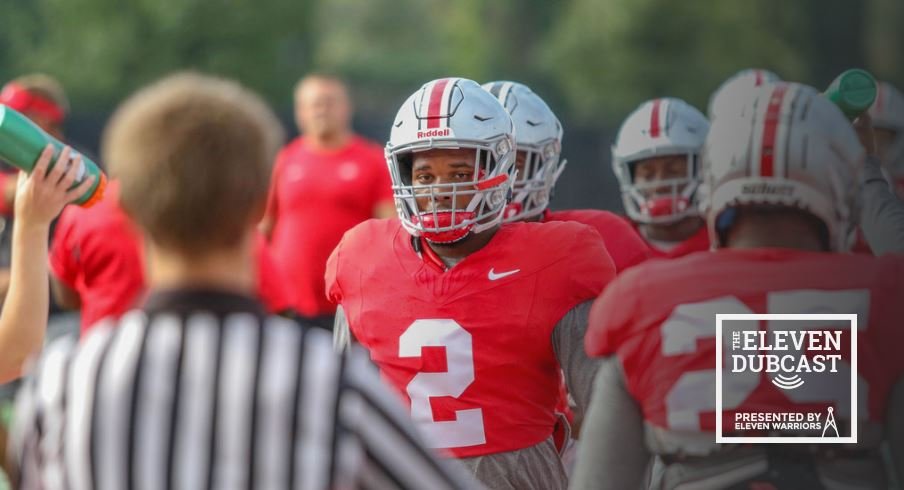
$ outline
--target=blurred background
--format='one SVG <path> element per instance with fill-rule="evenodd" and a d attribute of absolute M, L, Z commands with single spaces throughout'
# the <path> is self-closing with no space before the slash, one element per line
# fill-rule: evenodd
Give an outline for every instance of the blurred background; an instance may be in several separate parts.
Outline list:
<path fill-rule="evenodd" d="M 705 111 L 709 94 L 728 76 L 745 67 L 772 69 L 782 77 L 824 88 L 840 71 L 860 66 L 901 87 L 904 81 L 904 0 L 781 0 L 686 2 L 670 0 L 329 0 L 131 0 L 0 0 L 0 82 L 37 70 L 61 79 L 70 97 L 73 111 L 66 128 L 71 141 L 95 152 L 104 123 L 117 102 L 138 87 L 173 70 L 191 68 L 235 78 L 263 94 L 283 118 L 291 135 L 296 132 L 290 118 L 293 84 L 309 71 L 326 71 L 348 79 L 358 108 L 354 125 L 364 135 L 385 142 L 392 117 L 403 99 L 427 80 L 454 75 L 486 81 L 505 78 L 525 82 L 549 102 L 565 125 L 564 154 L 570 165 L 560 181 L 552 208 L 620 208 L 620 200 L 609 164 L 609 147 L 621 120 L 643 100 L 665 95 L 681 97 Z"/>

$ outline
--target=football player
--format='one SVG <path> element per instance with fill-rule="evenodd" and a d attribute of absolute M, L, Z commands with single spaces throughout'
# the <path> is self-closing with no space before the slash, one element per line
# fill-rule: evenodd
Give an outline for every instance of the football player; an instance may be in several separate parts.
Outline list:
<path fill-rule="evenodd" d="M 737 115 L 738 111 L 748 102 L 748 98 L 757 88 L 770 83 L 781 81 L 780 77 L 773 72 L 762 69 L 749 68 L 739 71 L 722 82 L 718 88 L 713 93 L 709 100 L 707 111 L 710 121 L 714 121 L 720 112 L 724 112 L 730 116 Z"/>
<path fill-rule="evenodd" d="M 862 117 L 855 121 L 855 125 L 861 133 L 866 131 L 868 135 L 861 137 L 867 147 L 874 145 L 877 158 L 868 160 L 861 175 L 860 228 L 870 251 L 878 256 L 890 253 L 904 253 L 904 179 L 904 96 L 888 83 L 880 82 L 876 102 L 869 112 L 869 117 Z M 896 197 L 895 187 L 899 193 Z"/>
<path fill-rule="evenodd" d="M 893 181 L 899 197 L 904 200 L 904 95 L 895 87 L 887 82 L 879 82 L 878 87 L 876 101 L 869 111 L 870 118 L 873 124 L 878 156 L 884 168 Z"/>
<path fill-rule="evenodd" d="M 841 254 L 848 242 L 857 168 L 863 163 L 865 151 L 850 124 L 839 109 L 813 89 L 799 84 L 781 82 L 762 87 L 745 108 L 747 115 L 721 116 L 714 121 L 705 149 L 706 184 L 713 190 L 707 202 L 707 223 L 718 251 L 677 260 L 648 262 L 629 271 L 607 288 L 592 310 L 586 345 L 590 354 L 608 356 L 599 371 L 592 406 L 586 418 L 573 488 L 638 488 L 651 455 L 658 455 L 662 471 L 654 476 L 652 488 L 854 488 L 888 488 L 879 451 L 883 424 L 888 413 L 888 433 L 898 433 L 892 447 L 897 469 L 902 467 L 900 414 L 904 404 L 904 361 L 897 347 L 904 338 L 900 328 L 904 305 L 900 300 L 904 278 L 902 258 Z M 836 429 L 858 424 L 859 444 L 844 445 L 721 445 L 716 443 L 716 315 L 720 313 L 802 313 L 807 312 L 858 314 L 859 400 L 858 420 L 851 420 L 850 384 L 813 382 L 789 392 L 772 385 L 769 375 L 730 377 L 731 383 L 722 386 L 725 427 L 736 413 L 748 411 L 797 411 L 817 405 L 825 415 L 827 405 L 835 410 Z"/>
<path fill-rule="evenodd" d="M 673 98 L 661 98 L 645 102 L 624 120 L 612 149 L 612 163 L 614 172 L 619 182 L 626 213 L 651 248 L 654 256 L 673 258 L 709 248 L 709 238 L 698 208 L 700 186 L 699 157 L 709 126 L 707 119 L 698 110 L 681 100 Z"/>
<path fill-rule="evenodd" d="M 560 159 L 563 130 L 559 120 L 543 99 L 522 83 L 507 81 L 496 81 L 483 84 L 484 88 L 497 98 L 511 116 L 514 123 L 517 152 L 516 157 L 516 173 L 513 198 L 506 211 L 504 222 L 527 221 L 573 221 L 585 224 L 597 230 L 601 236 L 618 272 L 637 264 L 649 257 L 650 250 L 632 227 L 616 214 L 600 210 L 572 210 L 551 212 L 547 209 L 555 185 L 567 162 Z"/>
<path fill-rule="evenodd" d="M 412 417 L 431 444 L 462 460 L 484 484 L 493 489 L 558 489 L 566 487 L 566 477 L 552 440 L 560 370 L 564 370 L 566 382 L 580 409 L 585 408 L 596 365 L 585 354 L 582 342 L 591 301 L 614 276 L 614 267 L 597 232 L 587 226 L 571 222 L 501 224 L 515 174 L 515 145 L 512 120 L 500 103 L 473 81 L 448 77 L 426 83 L 404 102 L 395 118 L 386 152 L 399 219 L 367 221 L 347 233 L 328 261 L 326 280 L 328 294 L 340 307 L 335 328 L 339 345 L 346 334 L 367 348 L 382 373 L 410 405 Z"/>

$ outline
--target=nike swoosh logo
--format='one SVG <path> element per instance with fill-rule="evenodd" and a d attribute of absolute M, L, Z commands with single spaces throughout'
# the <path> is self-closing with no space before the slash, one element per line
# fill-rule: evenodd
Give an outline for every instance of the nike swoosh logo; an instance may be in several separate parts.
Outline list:
<path fill-rule="evenodd" d="M 517 269 L 510 271 L 500 273 L 496 273 L 492 267 L 488 274 L 488 279 L 491 281 L 495 281 L 512 275 L 520 272 L 520 269 Z"/>

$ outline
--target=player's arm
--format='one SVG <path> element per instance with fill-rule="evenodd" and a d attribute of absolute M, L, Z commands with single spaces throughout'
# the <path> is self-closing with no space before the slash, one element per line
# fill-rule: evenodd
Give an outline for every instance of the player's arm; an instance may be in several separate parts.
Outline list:
<path fill-rule="evenodd" d="M 872 122 L 868 114 L 864 114 L 857 119 L 854 125 L 860 140 L 867 154 L 866 162 L 861 174 L 861 192 L 860 225 L 866 239 L 874 254 L 878 256 L 890 253 L 904 253 L 904 202 L 899 201 L 882 174 L 881 165 L 877 156 L 875 138 Z"/>
<path fill-rule="evenodd" d="M 867 242 L 875 255 L 879 256 L 890 253 L 904 253 L 904 202 L 900 201 L 892 191 L 891 187 L 882 174 L 880 164 L 871 156 L 863 168 L 862 187 L 862 205 L 860 215 L 860 224 Z"/>
<path fill-rule="evenodd" d="M 585 417 L 575 470 L 571 480 L 570 489 L 599 489 L 604 481 L 607 488 L 631 489 L 640 488 L 644 480 L 650 456 L 644 443 L 644 429 L 641 411 L 626 389 L 620 364 L 616 356 L 602 359 L 597 375 L 591 402 Z"/>
<path fill-rule="evenodd" d="M 408 413 L 402 406 L 398 396 L 383 384 L 376 369 L 362 348 L 354 348 L 346 352 L 343 385 L 339 403 L 339 416 L 342 428 L 349 431 L 357 439 L 363 454 L 358 468 L 342 468 L 346 462 L 341 453 L 336 455 L 339 461 L 335 468 L 342 474 L 357 473 L 360 488 L 425 489 L 481 489 L 481 485 L 472 478 L 456 460 L 438 458 L 434 451 L 428 448 L 415 429 Z"/>
<path fill-rule="evenodd" d="M 16 216 L 13 231 L 11 275 L 9 290 L 0 319 L 0 383 L 19 377 L 26 360 L 41 348 L 48 319 L 49 301 L 47 259 L 50 222 L 57 216 L 64 206 L 86 192 L 95 179 L 91 176 L 74 189 L 67 191 L 75 181 L 78 165 L 67 165 L 70 153 L 68 148 L 63 151 L 56 165 L 48 171 L 52 153 L 48 147 L 40 156 L 31 175 L 22 179 L 16 202 Z"/>
<path fill-rule="evenodd" d="M 594 376 L 600 361 L 588 357 L 584 348 L 584 339 L 587 327 L 592 301 L 586 301 L 571 309 L 558 323 L 553 331 L 552 341 L 555 354 L 564 373 L 569 394 L 573 397 L 576 403 L 575 419 L 580 421 L 590 401 Z"/>

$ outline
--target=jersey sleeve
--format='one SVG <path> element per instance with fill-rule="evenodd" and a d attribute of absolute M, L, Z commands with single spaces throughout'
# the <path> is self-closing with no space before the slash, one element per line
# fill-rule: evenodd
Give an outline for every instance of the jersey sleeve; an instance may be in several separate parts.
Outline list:
<path fill-rule="evenodd" d="M 553 332 L 553 347 L 560 366 L 564 374 L 568 391 L 576 401 L 578 415 L 585 412 L 590 401 L 593 379 L 597 370 L 598 360 L 589 358 L 584 351 L 583 344 L 591 302 L 587 301 L 577 306 L 568 312 L 556 326 Z"/>
<path fill-rule="evenodd" d="M 620 273 L 627 269 L 643 262 L 652 256 L 652 253 L 645 241 L 640 237 L 632 226 L 622 219 L 617 218 L 612 220 L 612 238 L 608 239 L 604 236 L 604 240 L 616 267 L 617 272 Z"/>
<path fill-rule="evenodd" d="M 574 301 L 568 306 L 568 310 L 586 300 L 596 298 L 600 293 L 615 277 L 615 267 L 612 259 L 604 242 L 597 231 L 587 225 L 568 224 L 575 228 L 571 244 L 562 260 L 568 265 L 562 269 L 569 277 L 569 286 L 575 296 Z"/>
<path fill-rule="evenodd" d="M 632 292 L 632 285 L 642 269 L 633 269 L 609 285 L 599 298 L 594 303 L 590 312 L 585 340 L 585 348 L 587 353 L 592 356 L 601 356 L 614 354 L 617 347 L 630 326 L 636 314 L 638 299 L 635 292 Z"/>
<path fill-rule="evenodd" d="M 69 288 L 74 290 L 78 269 L 79 259 L 77 253 L 77 245 L 74 241 L 76 229 L 72 213 L 72 208 L 67 208 L 63 212 L 57 222 L 53 240 L 50 248 L 49 259 L 50 270 L 54 277 Z"/>
<path fill-rule="evenodd" d="M 594 385 L 593 400 L 584 420 L 576 465 L 570 484 L 573 489 L 590 489 L 599 488 L 599 484 L 604 481 L 613 488 L 640 488 L 650 457 L 644 442 L 644 425 L 641 411 L 627 390 L 617 358 L 611 357 L 602 361 Z"/>

